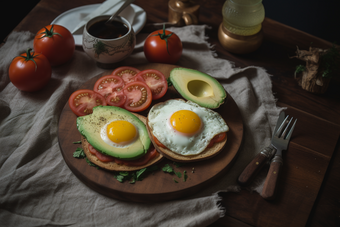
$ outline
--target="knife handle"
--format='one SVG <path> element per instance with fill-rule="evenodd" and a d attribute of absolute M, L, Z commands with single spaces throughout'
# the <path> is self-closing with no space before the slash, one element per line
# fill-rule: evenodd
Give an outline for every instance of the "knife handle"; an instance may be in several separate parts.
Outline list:
<path fill-rule="evenodd" d="M 281 171 L 281 168 L 283 164 L 282 157 L 278 156 L 275 156 L 272 161 L 264 184 L 261 194 L 261 196 L 265 199 L 269 200 L 274 199 L 275 195 L 276 188 L 278 183 L 278 179 Z"/>
<path fill-rule="evenodd" d="M 266 148 L 265 148 L 258 154 L 255 157 L 246 167 L 240 175 L 238 179 L 238 183 L 242 186 L 245 186 L 250 183 L 250 182 L 258 173 L 267 161 L 270 158 L 274 148 L 268 147 Z"/>

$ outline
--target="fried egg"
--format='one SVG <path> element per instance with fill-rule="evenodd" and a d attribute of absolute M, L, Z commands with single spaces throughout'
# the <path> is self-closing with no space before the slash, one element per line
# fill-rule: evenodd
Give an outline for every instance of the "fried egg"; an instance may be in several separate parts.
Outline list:
<path fill-rule="evenodd" d="M 194 102 L 181 100 L 169 100 L 165 102 L 152 107 L 148 115 L 148 123 L 153 135 L 165 146 L 171 151 L 184 156 L 195 155 L 202 153 L 213 138 L 215 136 L 223 132 L 227 132 L 229 128 L 222 117 L 217 112 L 200 106 Z"/>
<path fill-rule="evenodd" d="M 88 115 L 77 118 L 77 127 L 79 131 L 93 147 L 101 153 L 122 159 L 129 160 L 127 159 L 133 160 L 146 154 L 151 145 L 151 141 L 148 135 L 148 132 L 144 123 L 146 119 L 140 115 L 134 114 L 124 109 L 113 106 L 100 106 L 93 108 L 93 113 Z"/>
<path fill-rule="evenodd" d="M 135 125 L 130 122 L 126 120 L 117 120 L 106 123 L 101 129 L 100 135 L 103 141 L 107 144 L 114 147 L 127 147 L 137 139 L 139 135 L 138 136 L 138 131 Z"/>

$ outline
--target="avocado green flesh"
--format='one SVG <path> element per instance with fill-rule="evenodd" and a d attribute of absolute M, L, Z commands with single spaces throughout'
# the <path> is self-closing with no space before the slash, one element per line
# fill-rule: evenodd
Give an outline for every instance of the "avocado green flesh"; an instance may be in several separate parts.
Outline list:
<path fill-rule="evenodd" d="M 151 145 L 151 141 L 148 135 L 146 127 L 143 122 L 134 115 L 128 111 L 124 109 L 118 107 L 112 106 L 100 106 L 93 108 L 93 114 L 80 117 L 77 118 L 77 126 L 78 130 L 87 140 L 95 149 L 104 154 L 112 156 L 120 159 L 131 160 L 136 159 L 146 154 Z M 106 124 L 116 120 L 126 120 L 133 124 L 136 128 L 138 132 L 139 137 L 133 142 L 129 146 L 123 147 L 115 147 L 108 144 L 102 139 L 101 134 L 101 130 Z"/>
<path fill-rule="evenodd" d="M 199 71 L 190 69 L 182 68 L 174 68 L 170 73 L 170 80 L 175 88 L 186 100 L 190 100 L 204 107 L 214 109 L 219 107 L 224 101 L 227 95 L 222 85 L 214 78 L 206 74 Z"/>

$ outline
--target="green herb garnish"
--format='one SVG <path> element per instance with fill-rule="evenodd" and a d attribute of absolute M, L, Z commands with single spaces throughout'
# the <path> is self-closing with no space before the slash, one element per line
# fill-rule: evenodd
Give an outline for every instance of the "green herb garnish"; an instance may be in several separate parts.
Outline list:
<path fill-rule="evenodd" d="M 173 167 L 168 164 L 167 164 L 162 168 L 163 172 L 171 174 L 175 174 L 178 178 L 181 178 L 182 177 L 182 173 L 180 172 L 176 172 L 173 168 Z M 187 172 L 185 171 L 184 171 L 185 173 Z"/>
<path fill-rule="evenodd" d="M 126 181 L 126 180 L 130 180 L 129 184 L 133 184 L 137 181 L 140 181 L 144 179 L 146 175 L 146 173 L 156 171 L 154 170 L 158 170 L 158 167 L 156 166 L 150 166 L 152 167 L 147 167 L 136 171 L 130 172 L 119 172 L 113 176 L 118 180 L 118 181 L 122 183 Z"/>
<path fill-rule="evenodd" d="M 168 164 L 167 164 L 162 168 L 163 172 L 172 173 L 174 172 L 173 168 Z"/>
<path fill-rule="evenodd" d="M 73 153 L 73 157 L 80 159 L 82 159 L 86 157 L 86 156 L 83 149 L 81 148 L 77 148 L 75 152 Z"/>
<path fill-rule="evenodd" d="M 85 158 L 87 163 L 91 166 L 95 167 L 95 168 L 99 169 L 101 168 L 97 165 L 93 163 L 86 157 L 87 158 Z"/>
<path fill-rule="evenodd" d="M 182 175 L 181 172 L 174 172 L 177 177 L 180 178 L 181 178 Z"/>
<path fill-rule="evenodd" d="M 125 176 L 118 174 L 113 176 L 118 180 L 116 181 L 118 181 L 122 183 L 124 182 Z"/>
<path fill-rule="evenodd" d="M 81 144 L 81 141 L 76 141 L 74 142 L 72 143 L 74 144 Z"/>
<path fill-rule="evenodd" d="M 186 182 L 188 175 L 187 177 L 186 170 L 184 170 L 183 175 L 183 181 Z"/>

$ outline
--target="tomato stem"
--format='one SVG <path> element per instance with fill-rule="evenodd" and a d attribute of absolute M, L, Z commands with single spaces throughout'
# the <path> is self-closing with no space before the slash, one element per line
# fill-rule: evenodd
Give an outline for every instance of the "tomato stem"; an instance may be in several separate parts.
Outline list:
<path fill-rule="evenodd" d="M 34 51 L 32 55 L 32 52 L 31 54 L 32 48 L 28 48 L 26 52 L 26 57 L 24 56 L 19 56 L 23 58 L 24 58 L 26 62 L 30 61 L 34 61 L 33 62 L 35 65 L 35 72 L 37 69 L 37 64 L 34 59 L 34 58 L 38 56 L 40 54 L 34 55 L 35 53 Z"/>
<path fill-rule="evenodd" d="M 60 35 L 58 36 L 62 37 L 62 35 L 58 33 L 54 32 L 54 28 L 53 26 L 55 25 L 52 25 L 50 30 L 49 30 L 45 27 L 44 26 L 45 30 L 45 31 L 39 34 L 44 34 L 43 36 L 38 39 L 41 39 L 47 37 L 51 38 L 52 37 L 54 36 L 52 35 Z"/>
<path fill-rule="evenodd" d="M 166 44 L 167 51 L 170 56 L 170 54 L 168 50 L 168 38 L 169 38 L 171 37 L 173 33 L 171 33 L 167 35 L 165 33 L 165 24 L 163 24 L 163 33 L 161 34 L 159 33 L 152 36 L 158 36 L 163 40 L 165 40 Z"/>

